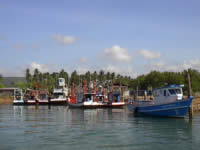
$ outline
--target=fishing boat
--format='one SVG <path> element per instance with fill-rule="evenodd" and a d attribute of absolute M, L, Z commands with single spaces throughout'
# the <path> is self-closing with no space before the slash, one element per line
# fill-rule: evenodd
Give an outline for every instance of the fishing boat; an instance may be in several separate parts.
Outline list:
<path fill-rule="evenodd" d="M 137 114 L 147 115 L 165 117 L 183 117 L 187 114 L 188 110 L 192 103 L 193 99 L 193 98 L 191 95 L 189 98 L 185 98 L 184 99 L 182 87 L 183 89 L 184 85 L 169 85 L 171 86 L 167 86 L 153 90 L 153 99 L 138 100 L 136 100 L 130 101 L 130 102 L 127 106 L 129 110 Z"/>
<path fill-rule="evenodd" d="M 68 96 L 68 89 L 69 88 L 65 87 L 65 79 L 63 78 L 59 78 L 58 81 L 58 87 L 53 90 L 53 95 L 49 102 L 50 104 L 54 104 L 58 105 L 56 104 L 60 105 L 67 104 Z"/>
<path fill-rule="evenodd" d="M 24 94 L 25 100 L 25 104 L 30 105 L 35 105 L 37 102 L 36 98 L 37 100 L 38 91 L 31 89 L 27 89 L 25 92 L 25 96 Z"/>
<path fill-rule="evenodd" d="M 48 104 L 49 102 L 49 92 L 46 90 L 40 90 L 38 95 L 37 98 L 37 103 L 43 105 L 44 104 Z"/>
<path fill-rule="evenodd" d="M 125 102 L 121 99 L 120 94 L 120 92 L 110 92 L 109 95 L 109 99 L 106 91 L 101 85 L 95 86 L 95 84 L 94 80 L 92 84 L 90 83 L 89 89 L 86 85 L 86 81 L 84 81 L 84 92 L 82 93 L 80 93 L 75 96 L 70 97 L 69 101 L 68 102 L 69 107 L 78 108 L 122 108 L 125 104 Z"/>
<path fill-rule="evenodd" d="M 16 105 L 23 105 L 24 103 L 24 98 L 23 94 L 22 89 L 16 88 L 14 90 L 14 95 L 13 104 Z"/>

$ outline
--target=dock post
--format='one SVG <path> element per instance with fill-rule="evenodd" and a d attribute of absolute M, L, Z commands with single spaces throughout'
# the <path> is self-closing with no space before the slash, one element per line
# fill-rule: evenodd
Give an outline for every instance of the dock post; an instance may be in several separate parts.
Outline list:
<path fill-rule="evenodd" d="M 187 72 L 187 76 L 188 90 L 188 97 L 189 99 L 191 95 L 192 97 L 192 92 L 191 81 L 190 77 L 189 70 Z M 192 119 L 193 117 L 193 105 L 192 103 L 189 109 L 189 119 Z"/>

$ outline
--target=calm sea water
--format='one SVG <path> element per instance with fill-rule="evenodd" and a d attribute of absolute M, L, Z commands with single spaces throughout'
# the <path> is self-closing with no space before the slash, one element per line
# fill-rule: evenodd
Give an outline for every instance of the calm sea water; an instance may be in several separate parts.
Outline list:
<path fill-rule="evenodd" d="M 127 150 L 125 149 L 144 150 L 148 149 L 157 150 L 171 149 L 180 150 L 187 150 L 191 149 L 198 150 L 200 149 L 200 113 L 195 115 L 192 123 L 187 117 L 183 119 L 165 118 L 135 117 L 126 109 L 94 109 L 90 110 L 76 109 L 70 109 L 66 106 L 24 106 L 0 105 L 0 149 L 5 150 L 69 150 L 77 150 L 91 150 L 97 149 L 106 150 Z"/>

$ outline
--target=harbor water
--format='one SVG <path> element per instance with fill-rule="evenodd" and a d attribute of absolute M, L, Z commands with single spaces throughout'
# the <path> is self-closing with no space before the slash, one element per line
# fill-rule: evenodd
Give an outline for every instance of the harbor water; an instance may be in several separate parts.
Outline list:
<path fill-rule="evenodd" d="M 200 113 L 195 114 L 193 120 L 189 121 L 188 117 L 182 118 L 164 118 L 142 117 L 136 117 L 126 109 L 71 109 L 66 106 L 24 106 L 0 105 L 0 150 L 58 150 L 81 150 L 92 150 L 96 149 L 103 150 L 127 150 L 131 149 L 136 150 L 147 150 L 151 149 L 156 150 L 167 150 L 172 149 L 179 150 L 199 150 L 200 146 Z"/>

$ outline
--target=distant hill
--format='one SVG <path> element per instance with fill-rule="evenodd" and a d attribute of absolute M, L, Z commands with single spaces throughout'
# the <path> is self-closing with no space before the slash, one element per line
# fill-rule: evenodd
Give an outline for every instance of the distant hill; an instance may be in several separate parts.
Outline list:
<path fill-rule="evenodd" d="M 21 81 L 22 82 L 26 82 L 26 78 L 24 77 L 3 77 L 3 79 L 1 83 L 5 85 L 7 87 L 14 87 L 14 86 L 16 83 Z"/>

